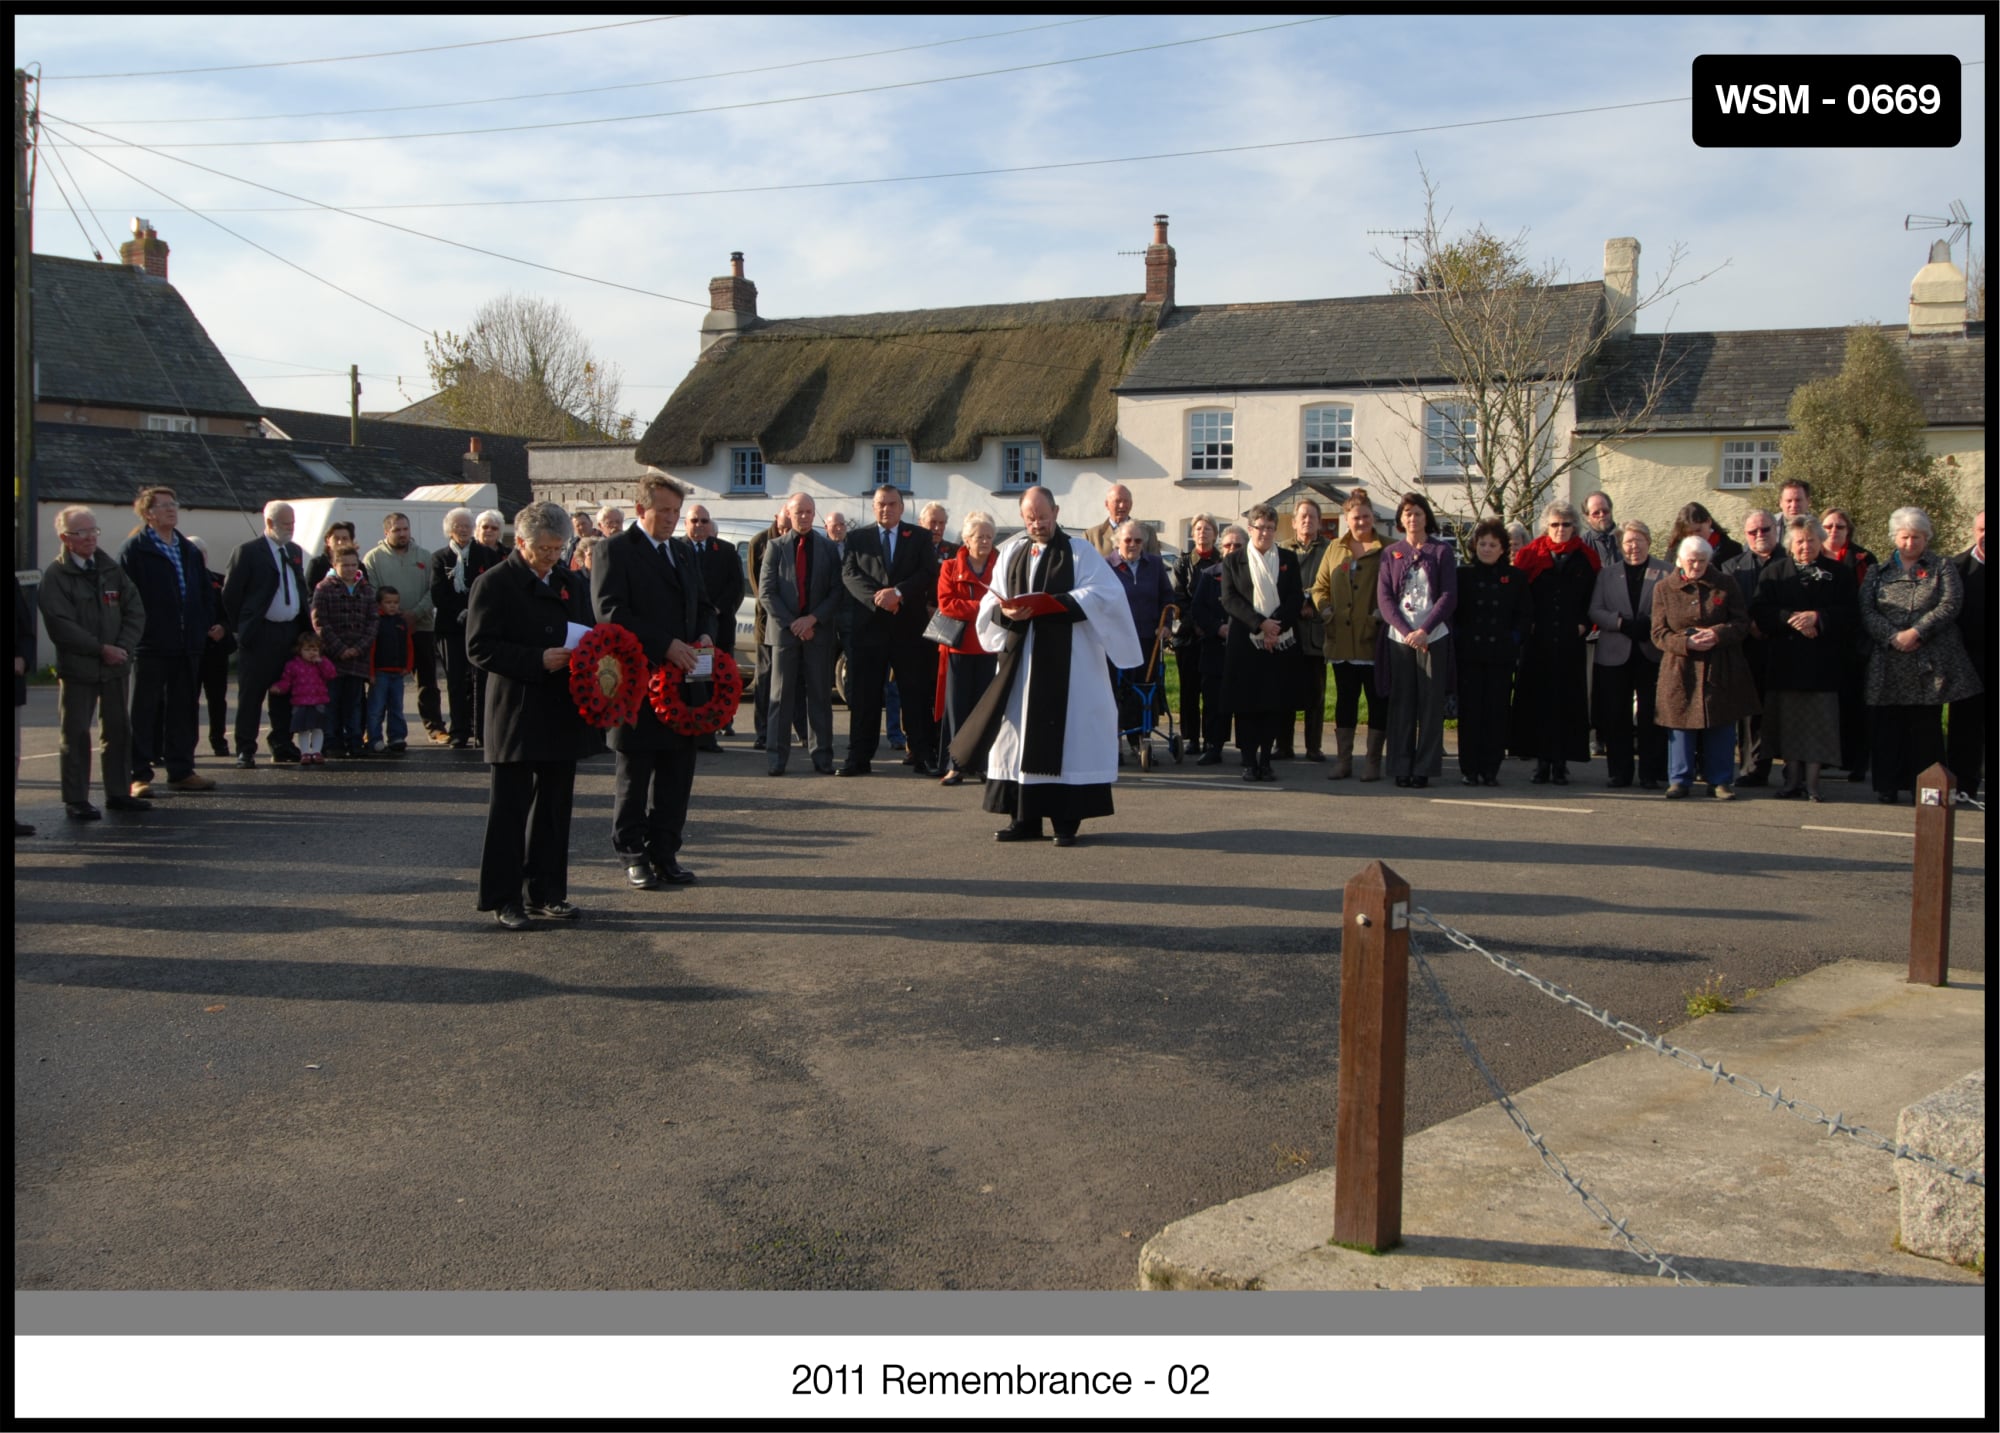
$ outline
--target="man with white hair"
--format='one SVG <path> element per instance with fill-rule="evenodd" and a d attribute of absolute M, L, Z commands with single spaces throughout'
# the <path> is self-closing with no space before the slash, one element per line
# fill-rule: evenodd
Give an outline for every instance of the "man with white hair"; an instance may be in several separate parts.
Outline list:
<path fill-rule="evenodd" d="M 1762 708 L 1766 688 L 1769 653 L 1768 635 L 1759 630 L 1753 619 L 1744 651 L 1757 693 L 1759 712 L 1738 722 L 1739 761 L 1737 787 L 1758 788 L 1767 787 L 1774 756 L 1764 739 Z M 1784 555 L 1779 543 L 1779 520 L 1767 510 L 1755 509 L 1746 515 L 1743 528 L 1745 550 L 1721 565 L 1721 572 L 1737 581 L 1748 610 L 1764 570 Z"/>
<path fill-rule="evenodd" d="M 1132 517 L 1133 500 L 1129 488 L 1121 483 L 1114 483 L 1103 500 L 1107 517 L 1105 521 L 1086 529 L 1084 536 L 1107 559 L 1117 552 L 1116 531 Z M 1145 555 L 1157 558 L 1160 551 L 1158 535 L 1147 526 Z"/>
<path fill-rule="evenodd" d="M 235 733 L 236 765 L 247 769 L 254 766 L 259 722 L 268 696 L 270 728 L 267 740 L 273 761 L 297 764 L 301 753 L 291 734 L 291 702 L 287 696 L 270 691 L 291 657 L 294 639 L 308 624 L 310 590 L 305 583 L 305 555 L 292 539 L 296 518 L 291 505 L 276 499 L 264 508 L 264 532 L 235 549 L 225 571 L 223 601 L 226 619 L 235 630 L 238 647 L 239 694 Z"/>
<path fill-rule="evenodd" d="M 90 802 L 90 729 L 94 718 L 101 720 L 100 767 L 108 808 L 144 812 L 152 804 L 130 794 L 130 722 L 126 695 L 133 655 L 147 622 L 138 588 L 123 566 L 98 553 L 99 526 L 91 509 L 71 505 L 57 514 L 54 527 L 63 552 L 44 574 L 39 590 L 40 613 L 57 651 L 61 791 L 69 819 L 83 821 L 102 819 L 102 812 Z"/>

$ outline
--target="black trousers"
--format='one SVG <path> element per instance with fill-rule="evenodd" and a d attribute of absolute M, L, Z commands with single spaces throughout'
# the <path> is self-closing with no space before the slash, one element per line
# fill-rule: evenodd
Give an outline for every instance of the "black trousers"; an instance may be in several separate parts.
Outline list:
<path fill-rule="evenodd" d="M 198 682 L 207 704 L 209 738 L 212 748 L 226 751 L 229 733 L 227 721 L 229 666 L 229 651 L 218 643 L 210 642 L 205 646 L 198 671 Z M 199 725 L 199 709 L 197 709 L 197 725 Z"/>
<path fill-rule="evenodd" d="M 928 758 L 936 749 L 936 726 L 931 709 L 936 677 L 936 648 L 933 644 L 916 637 L 905 641 L 852 646 L 847 652 L 850 687 L 850 731 L 847 761 L 863 765 L 872 761 L 880 742 L 885 686 L 892 668 L 897 674 L 900 688 L 917 699 L 904 701 L 902 713 L 907 748 Z"/>
<path fill-rule="evenodd" d="M 1593 724 L 1606 749 L 1607 775 L 1613 781 L 1631 781 L 1635 773 L 1635 746 L 1637 757 L 1637 777 L 1643 781 L 1664 781 L 1666 774 L 1666 732 L 1656 724 L 1655 717 L 1659 668 L 1634 649 L 1622 665 L 1595 665 Z"/>
<path fill-rule="evenodd" d="M 463 633 L 461 629 L 433 634 L 443 651 L 445 674 L 445 691 L 449 706 L 449 736 L 455 740 L 468 739 L 475 735 L 480 725 L 475 716 L 476 689 L 474 679 L 475 672 L 466 650 Z"/>
<path fill-rule="evenodd" d="M 1202 741 L 1206 749 L 1219 752 L 1228 742 L 1231 715 L 1225 695 L 1225 671 L 1221 653 L 1215 650 L 1201 667 L 1200 681 L 1202 694 Z"/>
<path fill-rule="evenodd" d="M 1945 761 L 1960 790 L 1970 795 L 1976 795 L 1982 779 L 1987 726 L 1988 694 L 1982 694 L 1950 703 Z"/>
<path fill-rule="evenodd" d="M 1378 711 L 1380 705 L 1373 663 L 1342 661 L 1331 664 L 1335 689 L 1335 724 L 1337 729 L 1353 729 L 1359 725 L 1360 709 L 1364 693 L 1370 705 L 1370 727 L 1386 722 L 1386 713 Z"/>
<path fill-rule="evenodd" d="M 684 750 L 623 750 L 615 752 L 614 850 L 628 860 L 643 857 L 658 866 L 681 849 L 697 756 L 692 746 Z"/>
<path fill-rule="evenodd" d="M 1321 751 L 1323 741 L 1324 711 L 1327 665 L 1319 654 L 1302 654 L 1303 667 L 1299 675 L 1300 693 L 1303 709 L 1303 737 L 1305 750 L 1310 753 Z M 1280 734 L 1279 749 L 1288 752 L 1293 749 L 1289 718 Z"/>
<path fill-rule="evenodd" d="M 481 858 L 478 909 L 487 912 L 525 899 L 528 904 L 545 905 L 566 900 L 569 835 L 575 778 L 575 761 L 498 763 L 490 767 L 489 807 Z"/>
<path fill-rule="evenodd" d="M 420 719 L 426 731 L 433 732 L 445 729 L 439 682 L 437 640 L 434 632 L 417 631 L 412 633 L 413 668 L 418 689 L 418 704 Z"/>
<path fill-rule="evenodd" d="M 290 659 L 298 628 L 293 624 L 258 620 L 245 632 L 239 632 L 238 674 L 239 686 L 235 749 L 239 756 L 256 752 L 259 721 L 268 698 L 269 712 L 268 748 L 271 755 L 296 754 L 299 749 L 291 734 L 291 702 L 287 696 L 269 691 Z"/>
<path fill-rule="evenodd" d="M 1917 778 L 1932 765 L 1945 760 L 1945 747 L 1941 721 L 1942 705 L 1889 705 L 1870 708 L 1871 744 L 1869 759 L 1874 791 L 1885 796 L 1914 789 Z"/>
<path fill-rule="evenodd" d="M 1179 684 L 1178 723 L 1182 741 L 1191 745 L 1205 743 L 1202 713 L 1204 696 L 1201 682 L 1199 648 L 1175 652 L 1175 661 Z"/>
<path fill-rule="evenodd" d="M 1508 732 L 1511 691 L 1515 662 L 1510 656 L 1493 662 L 1461 654 L 1457 669 L 1458 721 L 1458 746 L 1462 775 L 1483 778 L 1498 775 L 1504 758 Z M 1599 692 L 1603 690 L 1601 674 Z"/>
<path fill-rule="evenodd" d="M 153 780 L 156 765 L 164 767 L 168 779 L 181 779 L 193 774 L 198 715 L 196 687 L 198 655 L 139 655 L 133 660 L 131 742 L 132 780 L 138 782 Z"/>

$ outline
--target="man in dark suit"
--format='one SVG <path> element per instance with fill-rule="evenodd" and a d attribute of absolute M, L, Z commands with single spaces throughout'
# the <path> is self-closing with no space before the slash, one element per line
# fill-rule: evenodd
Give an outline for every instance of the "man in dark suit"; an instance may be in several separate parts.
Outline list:
<path fill-rule="evenodd" d="M 307 624 L 309 598 L 302 550 L 291 539 L 296 517 L 289 503 L 273 500 L 264 509 L 265 533 L 242 544 L 232 555 L 225 572 L 223 599 L 226 618 L 235 631 L 239 650 L 239 696 L 235 731 L 236 765 L 253 767 L 259 721 L 268 695 L 270 720 L 269 747 L 274 762 L 297 763 L 300 753 L 290 731 L 292 705 L 287 697 L 269 691 L 291 657 L 294 640 Z"/>
<path fill-rule="evenodd" d="M 900 489 L 885 483 L 874 494 L 875 524 L 849 530 L 842 580 L 850 598 L 851 630 L 848 648 L 850 687 L 850 739 L 847 760 L 837 771 L 842 776 L 868 775 L 878 746 L 887 674 L 893 667 L 906 691 L 926 697 L 909 703 L 904 711 L 909 750 L 918 756 L 911 764 L 918 776 L 934 775 L 930 762 L 936 753 L 935 724 L 929 699 L 936 680 L 936 646 L 923 637 L 937 583 L 938 563 L 931 534 L 902 520 L 903 503 Z"/>
<path fill-rule="evenodd" d="M 755 677 L 751 695 L 753 710 L 753 750 L 764 750 L 767 744 L 770 685 L 770 672 L 760 661 Z M 781 508 L 768 527 L 751 538 L 747 551 L 748 569 L 753 574 L 761 574 L 765 551 L 772 540 L 787 530 L 784 512 Z M 760 601 L 753 610 L 753 640 L 760 656 L 768 642 L 767 615 Z"/>
<path fill-rule="evenodd" d="M 685 493 L 674 481 L 656 473 L 639 478 L 636 525 L 594 548 L 591 591 L 596 621 L 621 625 L 638 637 L 650 665 L 673 664 L 686 673 L 697 664 L 696 648 L 712 646 L 716 615 L 703 587 L 699 559 L 691 546 L 673 537 Z M 615 728 L 609 739 L 615 755 L 614 848 L 625 861 L 631 886 L 641 889 L 690 883 L 695 877 L 677 864 L 694 772 L 696 738 L 676 734 L 659 721 L 648 702 L 641 701 L 635 723 Z"/>
<path fill-rule="evenodd" d="M 511 930 L 527 928 L 531 917 L 569 921 L 581 913 L 567 901 L 568 848 L 576 763 L 585 750 L 585 728 L 569 689 L 567 636 L 570 624 L 587 620 L 583 578 L 559 565 L 570 522 L 558 504 L 527 505 L 516 517 L 516 551 L 491 567 L 469 590 L 465 641 L 470 660 L 488 674 L 484 756 L 490 768 L 489 806 L 481 857 L 478 910 L 494 912 L 500 925 Z"/>
<path fill-rule="evenodd" d="M 1958 623 L 1965 647 L 1984 689 L 1980 694 L 1950 704 L 1945 765 L 1952 771 L 1961 799 L 1977 797 L 1981 782 L 1992 674 L 1992 654 L 1987 624 L 1985 537 L 1985 513 L 1982 509 L 1974 518 L 1974 543 L 1967 551 L 1952 559 L 1960 575 L 1964 593 Z"/>
<path fill-rule="evenodd" d="M 787 766 L 794 712 L 802 703 L 812 731 L 812 764 L 822 775 L 832 773 L 832 695 L 835 616 L 846 599 L 839 554 L 831 540 L 813 530 L 817 507 L 810 496 L 802 493 L 790 497 L 784 513 L 792 531 L 768 544 L 759 585 L 760 602 L 767 613 L 767 642 L 759 661 L 772 672 L 771 704 L 779 719 L 767 726 L 768 774 L 782 776 Z"/>
<path fill-rule="evenodd" d="M 180 792 L 212 790 L 215 781 L 195 771 L 195 752 L 198 721 L 197 677 L 204 645 L 225 636 L 201 551 L 178 530 L 179 509 L 174 489 L 150 485 L 141 490 L 133 506 L 141 521 L 119 556 L 139 591 L 148 620 L 136 651 L 132 675 L 132 796 L 144 799 L 155 795 L 156 764 L 165 768 L 166 785 Z"/>
<path fill-rule="evenodd" d="M 717 613 L 714 642 L 717 649 L 734 657 L 737 614 L 746 591 L 746 580 L 743 564 L 733 544 L 718 537 L 715 523 L 704 504 L 696 503 L 687 505 L 685 537 L 697 555 L 706 592 Z M 716 734 L 712 733 L 698 740 L 699 749 L 714 752 L 722 750 Z"/>

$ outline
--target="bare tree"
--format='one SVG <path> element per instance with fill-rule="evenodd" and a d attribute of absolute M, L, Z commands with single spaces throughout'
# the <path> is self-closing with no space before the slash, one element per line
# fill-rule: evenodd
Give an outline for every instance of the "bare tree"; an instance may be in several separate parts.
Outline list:
<path fill-rule="evenodd" d="M 1400 256 L 1374 253 L 1393 273 L 1393 291 L 1409 294 L 1430 323 L 1431 372 L 1404 384 L 1413 401 L 1404 416 L 1424 444 L 1439 444 L 1457 469 L 1467 515 L 1535 523 L 1538 508 L 1567 474 L 1605 447 L 1646 428 L 1672 378 L 1674 365 L 1659 341 L 1636 341 L 1596 297 L 1595 286 L 1564 283 L 1559 264 L 1529 259 L 1526 231 L 1504 239 L 1481 225 L 1462 237 L 1446 238 L 1436 184 L 1419 164 L 1426 196 L 1424 227 Z M 1629 312 L 1635 315 L 1717 271 L 1676 279 L 1686 257 L 1683 247 L 1675 244 L 1658 279 L 1642 290 L 1634 274 Z M 1603 432 L 1575 433 L 1575 407 L 1580 386 L 1621 378 L 1604 391 L 1623 394 Z"/>
<path fill-rule="evenodd" d="M 425 356 L 443 407 L 456 426 L 534 438 L 575 441 L 626 439 L 634 426 L 631 416 L 619 413 L 621 377 L 617 367 L 597 362 L 588 341 L 560 305 L 544 299 L 509 294 L 482 304 L 465 336 L 446 331 L 426 340 Z"/>

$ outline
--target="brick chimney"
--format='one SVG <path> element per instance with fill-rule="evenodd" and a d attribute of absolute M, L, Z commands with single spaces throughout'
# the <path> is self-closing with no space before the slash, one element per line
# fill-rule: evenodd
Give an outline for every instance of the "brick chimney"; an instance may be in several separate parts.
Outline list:
<path fill-rule="evenodd" d="M 462 473 L 465 481 L 475 485 L 493 482 L 491 462 L 482 456 L 480 439 L 475 436 L 469 439 L 469 448 L 462 458 Z"/>
<path fill-rule="evenodd" d="M 1929 261 L 1913 278 L 1909 303 L 1908 327 L 1911 338 L 1934 337 L 1963 337 L 1966 331 L 1968 300 L 1967 275 L 1952 262 L 1949 240 L 1937 240 L 1931 245 Z"/>
<path fill-rule="evenodd" d="M 1152 243 L 1145 252 L 1146 287 L 1143 301 L 1162 305 L 1162 317 L 1173 308 L 1176 260 L 1175 250 L 1167 243 L 1168 216 L 1164 214 L 1154 215 L 1154 234 Z"/>
<path fill-rule="evenodd" d="M 704 354 L 710 346 L 724 338 L 758 325 L 756 285 L 744 277 L 744 256 L 740 250 L 731 253 L 731 274 L 710 279 L 709 287 L 711 306 L 701 325 L 701 350 Z"/>
<path fill-rule="evenodd" d="M 1638 295 L 1640 243 L 1635 237 L 1621 237 L 1607 240 L 1604 249 L 1604 278 L 1607 330 L 1613 337 L 1629 337 L 1635 332 Z"/>
<path fill-rule="evenodd" d="M 139 269 L 150 276 L 165 281 L 168 277 L 169 246 L 159 239 L 149 220 L 135 216 L 130 223 L 134 238 L 120 246 L 119 252 L 122 263 Z"/>

